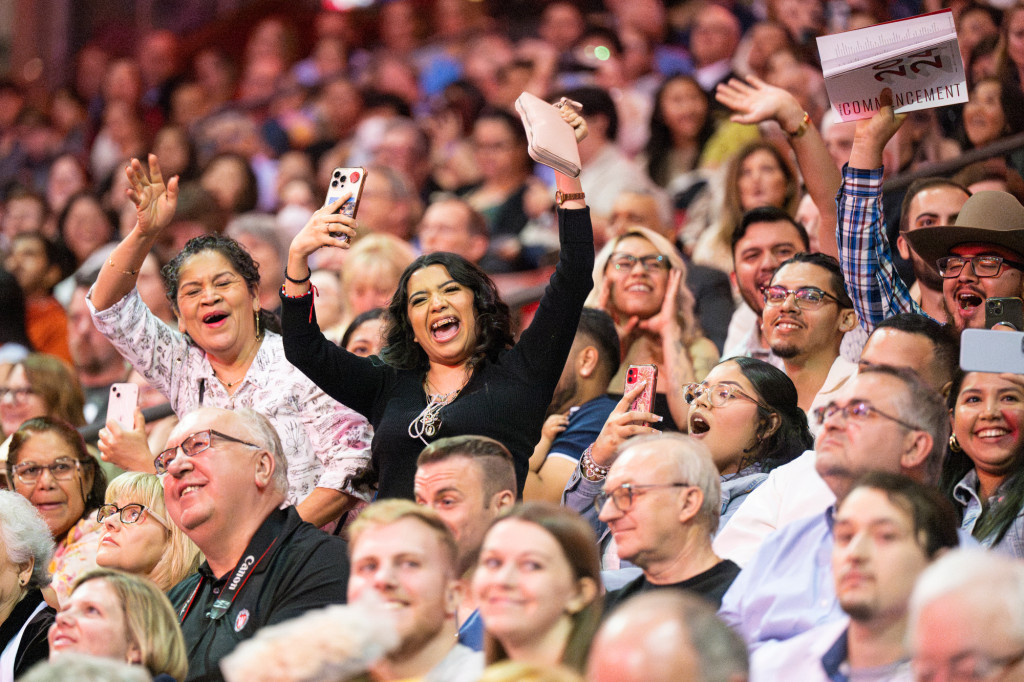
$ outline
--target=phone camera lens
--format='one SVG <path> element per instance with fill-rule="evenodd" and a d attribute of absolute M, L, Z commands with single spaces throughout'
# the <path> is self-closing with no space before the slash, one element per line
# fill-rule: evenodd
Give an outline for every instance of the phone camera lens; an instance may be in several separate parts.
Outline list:
<path fill-rule="evenodd" d="M 993 312 L 996 314 L 1002 314 L 1003 312 L 1003 306 L 1001 302 L 994 302 L 993 306 Z"/>

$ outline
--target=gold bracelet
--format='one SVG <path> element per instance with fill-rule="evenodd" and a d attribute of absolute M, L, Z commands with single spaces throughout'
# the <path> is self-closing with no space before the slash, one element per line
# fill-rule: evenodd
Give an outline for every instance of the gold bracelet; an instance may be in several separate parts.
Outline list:
<path fill-rule="evenodd" d="M 138 270 L 125 270 L 121 269 L 113 262 L 111 258 L 108 258 L 107 264 L 112 268 L 120 272 L 125 275 L 130 276 L 134 276 L 138 275 Z"/>
<path fill-rule="evenodd" d="M 803 118 L 797 129 L 793 132 L 785 131 L 789 138 L 794 139 L 802 137 L 807 131 L 811 123 L 811 120 L 808 113 L 804 111 Z"/>

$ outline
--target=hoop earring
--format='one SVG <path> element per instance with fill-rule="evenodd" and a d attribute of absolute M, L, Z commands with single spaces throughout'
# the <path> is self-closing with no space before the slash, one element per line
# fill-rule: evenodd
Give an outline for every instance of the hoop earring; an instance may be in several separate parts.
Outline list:
<path fill-rule="evenodd" d="M 962 452 L 962 448 L 954 434 L 949 437 L 949 448 L 951 452 L 958 453 Z"/>

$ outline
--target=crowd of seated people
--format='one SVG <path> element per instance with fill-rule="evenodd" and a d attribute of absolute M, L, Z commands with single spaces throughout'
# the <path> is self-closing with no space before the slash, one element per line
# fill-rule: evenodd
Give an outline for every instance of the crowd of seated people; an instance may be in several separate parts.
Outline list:
<path fill-rule="evenodd" d="M 1024 5 L 952 2 L 968 76 L 969 104 L 898 115 L 885 95 L 871 118 L 844 123 L 829 109 L 813 37 L 935 10 L 919 0 L 851 6 L 815 0 L 758 3 L 531 0 L 519 11 L 469 0 L 382 0 L 367 7 L 274 13 L 270 4 L 238 9 L 244 36 L 202 43 L 161 28 L 115 44 L 88 39 L 53 92 L 41 94 L 12 76 L 0 81 L 0 480 L 0 679 L 284 680 L 851 680 L 1024 679 L 1024 374 L 1016 357 L 988 372 L 958 363 L 976 341 L 965 329 L 1007 340 L 1018 324 L 987 321 L 988 299 L 1024 298 L 1024 154 L 1004 150 L 978 165 L 883 190 L 883 180 L 999 141 L 1023 129 Z M 514 102 L 525 89 L 553 103 L 580 151 L 579 178 L 534 162 Z M 323 200 L 336 167 L 367 169 L 355 217 Z M 142 398 L 125 410 L 114 384 L 133 384 Z M 509 296 L 540 282 L 547 285 L 527 306 Z M 654 377 L 634 384 L 632 367 L 647 366 Z"/>

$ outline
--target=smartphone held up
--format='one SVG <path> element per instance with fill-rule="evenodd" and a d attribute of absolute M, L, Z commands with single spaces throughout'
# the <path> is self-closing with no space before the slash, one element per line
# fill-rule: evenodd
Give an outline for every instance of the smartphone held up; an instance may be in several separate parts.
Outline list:
<path fill-rule="evenodd" d="M 630 405 L 630 411 L 652 412 L 656 390 L 658 367 L 652 364 L 630 365 L 627 370 L 624 388 L 624 393 L 627 393 L 635 388 L 638 383 L 646 382 L 646 386 L 641 393 Z M 638 422 L 643 425 L 650 425 L 646 422 Z"/>
<path fill-rule="evenodd" d="M 364 167 L 340 167 L 333 170 L 324 206 L 330 206 L 346 195 L 350 195 L 348 199 L 342 204 L 338 212 L 351 218 L 355 219 L 367 172 Z M 349 241 L 349 236 L 340 232 L 330 234 L 341 241 Z"/>

